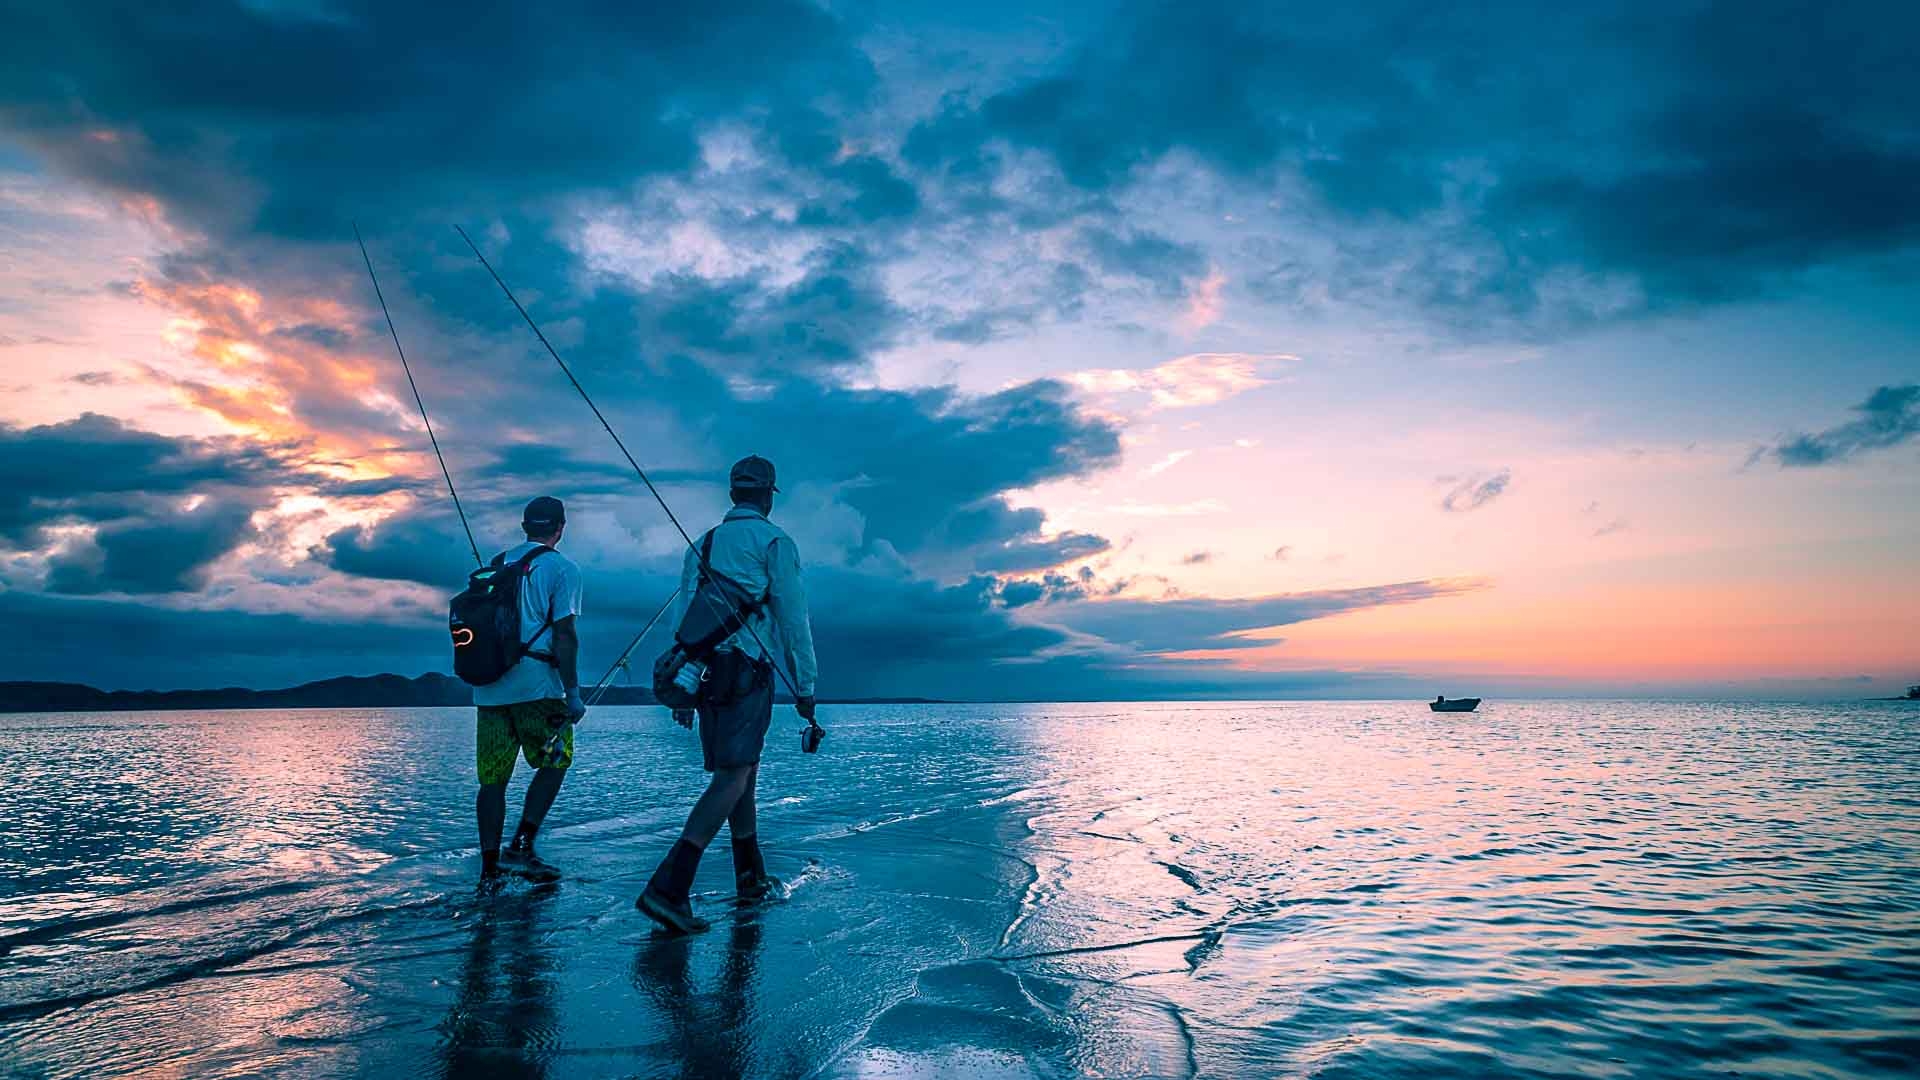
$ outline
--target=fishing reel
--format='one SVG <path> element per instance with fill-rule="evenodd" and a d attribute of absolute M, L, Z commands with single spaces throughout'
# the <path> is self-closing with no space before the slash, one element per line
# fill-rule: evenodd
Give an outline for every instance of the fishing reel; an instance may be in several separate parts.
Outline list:
<path fill-rule="evenodd" d="M 799 731 L 801 749 L 803 753 L 811 754 L 816 753 L 822 741 L 827 734 L 826 730 L 815 722 L 810 721 L 807 726 Z"/>

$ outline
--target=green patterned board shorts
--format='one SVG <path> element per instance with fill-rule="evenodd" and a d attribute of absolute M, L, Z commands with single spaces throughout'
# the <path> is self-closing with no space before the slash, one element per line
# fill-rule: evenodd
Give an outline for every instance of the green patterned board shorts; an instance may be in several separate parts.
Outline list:
<path fill-rule="evenodd" d="M 558 699 L 543 699 L 500 706 L 481 706 L 477 707 L 476 759 L 479 782 L 484 786 L 507 783 L 514 771 L 516 749 L 533 768 L 567 769 L 572 762 L 574 746 L 574 725 L 558 725 L 558 719 L 565 714 L 565 703 Z M 550 756 L 544 748 L 557 727 L 562 735 Z"/>

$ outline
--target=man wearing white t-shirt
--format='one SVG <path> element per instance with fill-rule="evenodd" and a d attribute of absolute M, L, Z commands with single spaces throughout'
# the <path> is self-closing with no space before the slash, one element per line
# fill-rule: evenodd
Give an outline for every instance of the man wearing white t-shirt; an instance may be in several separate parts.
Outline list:
<path fill-rule="evenodd" d="M 580 695 L 577 667 L 578 639 L 575 623 L 581 607 L 581 574 L 577 565 L 555 550 L 565 530 L 565 508 L 559 499 L 543 496 L 528 502 L 522 520 L 527 541 L 495 557 L 508 565 L 526 563 L 518 594 L 520 639 L 526 652 L 500 679 L 472 690 L 477 711 L 476 760 L 480 787 L 476 802 L 483 881 L 496 882 L 504 869 L 535 880 L 555 880 L 560 872 L 534 854 L 533 839 L 557 794 L 574 754 L 574 725 L 587 712 Z M 522 816 L 507 852 L 500 851 L 505 811 L 505 789 L 515 767 L 516 751 L 537 771 L 526 792 Z"/>

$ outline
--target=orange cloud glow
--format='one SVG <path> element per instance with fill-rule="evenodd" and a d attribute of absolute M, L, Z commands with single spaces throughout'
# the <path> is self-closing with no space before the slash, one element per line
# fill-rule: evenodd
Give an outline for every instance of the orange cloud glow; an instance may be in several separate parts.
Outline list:
<path fill-rule="evenodd" d="M 344 352 L 316 343 L 316 336 L 331 333 L 350 340 L 354 324 L 348 307 L 329 298 L 266 297 L 253 288 L 230 282 L 189 282 L 144 279 L 134 287 L 139 297 L 175 312 L 165 337 L 189 366 L 183 373 L 146 368 L 147 376 L 170 386 L 182 401 L 219 418 L 236 431 L 272 440 L 308 442 L 325 456 L 343 460 L 360 459 L 388 442 L 393 424 L 407 424 L 406 415 L 383 386 L 383 359 Z M 323 408 L 330 418 L 325 428 L 307 422 L 307 412 Z M 390 475 L 383 466 L 355 463 L 368 476 Z M 338 417 L 364 413 L 367 421 L 357 426 L 338 423 Z"/>

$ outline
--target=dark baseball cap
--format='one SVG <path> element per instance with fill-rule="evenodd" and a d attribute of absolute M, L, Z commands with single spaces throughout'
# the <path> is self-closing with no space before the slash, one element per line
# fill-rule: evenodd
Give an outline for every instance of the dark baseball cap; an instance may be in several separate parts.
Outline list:
<path fill-rule="evenodd" d="M 751 455 L 740 460 L 733 465 L 729 474 L 729 483 L 731 488 L 742 489 L 768 489 L 776 492 L 780 490 L 775 485 L 775 468 L 772 462 L 757 455 Z"/>
<path fill-rule="evenodd" d="M 564 524 L 566 520 L 564 506 L 561 500 L 550 496 L 541 496 L 533 499 L 526 505 L 523 515 L 523 525 L 529 527 L 553 528 Z"/>

